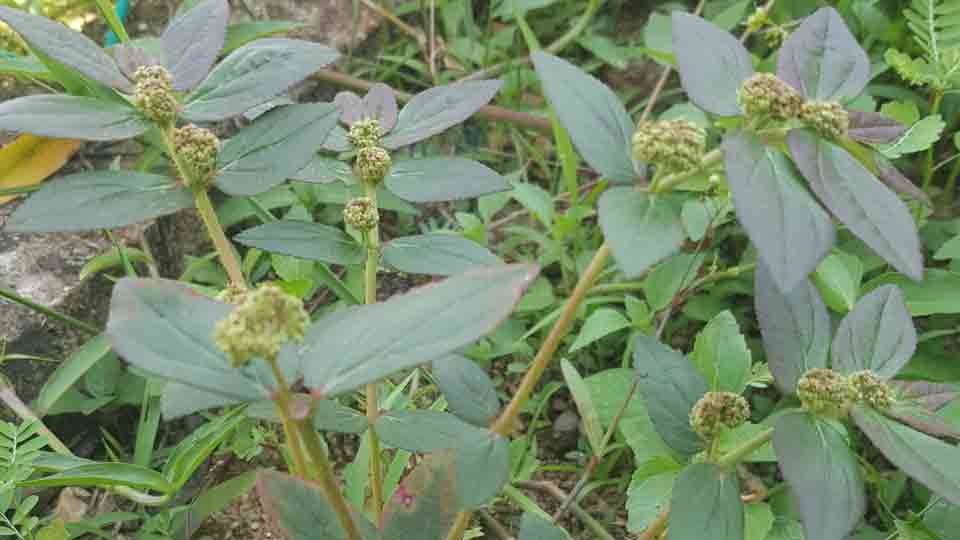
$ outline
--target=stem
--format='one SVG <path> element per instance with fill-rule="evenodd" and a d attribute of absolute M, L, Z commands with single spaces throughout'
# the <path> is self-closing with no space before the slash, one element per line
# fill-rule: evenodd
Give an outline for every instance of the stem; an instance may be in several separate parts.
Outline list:
<path fill-rule="evenodd" d="M 470 522 L 472 512 L 464 511 L 459 512 L 451 529 L 447 536 L 447 540 L 460 540 L 463 536 Z"/>
<path fill-rule="evenodd" d="M 688 180 L 688 179 L 702 171 L 708 169 L 719 162 L 723 156 L 722 150 L 718 148 L 704 155 L 699 167 L 686 171 L 666 176 L 659 179 L 652 184 L 650 188 L 651 192 L 658 193 L 668 191 Z"/>
<path fill-rule="evenodd" d="M 934 154 L 935 144 L 932 144 L 927 151 L 927 156 L 924 177 L 922 185 L 922 190 L 929 195 L 929 189 L 932 184 L 934 165 Z M 943 92 L 939 91 L 935 91 L 932 100 L 930 115 L 935 115 L 939 113 L 940 107 L 943 97 Z"/>
<path fill-rule="evenodd" d="M 379 414 L 379 402 L 376 382 L 366 385 L 366 412 L 369 428 L 369 446 L 370 450 L 369 473 L 371 488 L 373 511 L 376 522 L 380 523 L 382 511 L 384 505 L 382 468 L 379 439 L 374 428 Z M 364 304 L 374 304 L 377 300 L 377 275 L 380 243 L 379 238 L 379 225 L 377 224 L 367 232 L 367 256 L 364 275 Z M 376 186 L 371 183 L 367 182 L 365 186 L 366 195 L 372 202 L 379 214 L 379 209 Z"/>
<path fill-rule="evenodd" d="M 291 397 L 286 380 L 275 358 L 266 360 L 267 361 L 278 384 L 276 395 L 277 408 L 282 420 L 284 433 L 294 464 L 294 473 L 303 478 L 307 478 L 308 471 L 301 441 L 293 420 L 290 416 L 290 407 Z"/>
<path fill-rule="evenodd" d="M 741 461 L 741 460 L 760 448 L 771 440 L 774 431 L 773 428 L 769 428 L 750 439 L 722 456 L 717 460 L 717 464 L 722 467 L 730 467 L 735 465 Z"/>
<path fill-rule="evenodd" d="M 0 298 L 5 298 L 9 300 L 22 305 L 49 317 L 57 320 L 82 331 L 92 334 L 100 334 L 101 330 L 90 324 L 61 313 L 32 301 L 22 296 L 10 289 L 0 287 Z"/>
<path fill-rule="evenodd" d="M 945 204 L 950 205 L 953 203 L 958 176 L 960 176 L 960 159 L 958 159 L 952 168 L 948 177 L 943 196 Z"/>
<path fill-rule="evenodd" d="M 210 200 L 206 190 L 194 190 L 194 196 L 197 209 L 206 227 L 208 233 L 230 278 L 233 285 L 246 289 L 246 281 L 242 271 L 242 266 L 226 236 Z"/>
<path fill-rule="evenodd" d="M 330 463 L 316 430 L 311 424 L 312 413 L 306 418 L 295 422 L 296 426 L 309 454 L 310 458 L 316 469 L 318 481 L 327 498 L 334 508 L 343 529 L 346 533 L 348 540 L 363 540 L 351 516 L 350 510 L 339 489 Z"/>

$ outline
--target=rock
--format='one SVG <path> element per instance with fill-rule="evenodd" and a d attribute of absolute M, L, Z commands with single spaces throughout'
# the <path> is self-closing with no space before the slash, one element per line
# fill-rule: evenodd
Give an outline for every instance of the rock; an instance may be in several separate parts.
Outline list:
<path fill-rule="evenodd" d="M 355 30 L 353 20 L 354 0 L 254 0 L 249 3 L 255 6 L 256 18 L 278 20 L 291 20 L 303 22 L 305 26 L 289 34 L 289 37 L 310 40 L 331 46 L 341 51 L 361 45 L 379 25 L 379 18 L 369 10 L 361 7 Z M 239 10 L 234 10 L 235 18 Z"/>

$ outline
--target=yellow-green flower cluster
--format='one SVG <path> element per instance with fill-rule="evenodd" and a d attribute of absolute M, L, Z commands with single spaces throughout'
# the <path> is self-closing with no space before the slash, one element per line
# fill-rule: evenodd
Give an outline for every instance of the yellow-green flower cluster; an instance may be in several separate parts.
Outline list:
<path fill-rule="evenodd" d="M 655 122 L 644 122 L 639 125 L 632 139 L 634 158 L 640 161 L 654 164 L 669 172 L 682 172 L 698 168 L 706 151 L 706 131 L 695 123 L 685 120 L 663 120 Z"/>
<path fill-rule="evenodd" d="M 756 73 L 742 84 L 738 92 L 737 99 L 747 117 L 752 118 L 767 118 L 778 121 L 784 121 L 799 116 L 803 102 L 803 98 L 795 89 L 771 73 Z"/>
<path fill-rule="evenodd" d="M 846 135 L 849 128 L 849 115 L 838 102 L 808 101 L 801 106 L 799 117 L 806 125 L 812 128 L 825 138 L 838 139 Z"/>
<path fill-rule="evenodd" d="M 166 126 L 172 125 L 177 116 L 178 104 L 172 88 L 170 73 L 164 67 L 156 65 L 138 67 L 133 77 L 135 82 L 134 95 L 134 103 L 149 119 L 161 125 Z"/>
<path fill-rule="evenodd" d="M 355 163 L 356 173 L 363 182 L 375 185 L 380 183 L 387 175 L 392 165 L 392 160 L 388 151 L 382 147 L 374 146 L 359 148 Z"/>
<path fill-rule="evenodd" d="M 195 189 L 202 190 L 207 188 L 212 181 L 217 168 L 217 161 L 219 150 L 219 141 L 216 135 L 210 130 L 192 125 L 187 125 L 174 130 L 173 135 L 174 150 L 177 154 L 178 163 L 186 170 L 182 171 L 187 177 L 185 181 Z"/>
<path fill-rule="evenodd" d="M 690 424 L 693 430 L 703 439 L 707 441 L 713 440 L 725 430 L 736 428 L 748 420 L 750 415 L 750 409 L 746 400 L 738 394 L 730 392 L 707 392 L 695 405 L 690 413 Z"/>
<path fill-rule="evenodd" d="M 228 317 L 217 323 L 214 333 L 215 343 L 229 356 L 231 364 L 235 367 L 242 367 L 252 359 L 258 357 L 273 361 L 284 343 L 295 341 L 301 341 L 309 321 L 309 317 L 303 307 L 302 301 L 288 294 L 275 285 L 265 285 L 247 293 L 241 304 L 232 311 Z"/>
<path fill-rule="evenodd" d="M 356 122 L 351 126 L 347 136 L 348 141 L 356 148 L 360 149 L 368 147 L 377 147 L 381 145 L 383 136 L 383 131 L 377 119 L 363 119 Z"/>
<path fill-rule="evenodd" d="M 369 197 L 358 197 L 350 200 L 344 207 L 343 216 L 346 223 L 350 226 L 360 231 L 368 231 L 376 227 L 379 221 L 379 213 L 377 207 Z"/>
<path fill-rule="evenodd" d="M 846 416 L 855 399 L 856 395 L 847 378 L 831 369 L 823 368 L 814 368 L 806 372 L 798 382 L 797 395 L 801 402 L 803 408 L 815 414 L 835 418 L 841 418 Z"/>
<path fill-rule="evenodd" d="M 879 410 L 884 410 L 890 408 L 896 402 L 896 396 L 894 390 L 884 381 L 871 371 L 865 370 L 848 375 L 848 380 L 854 395 L 853 399 L 858 403 L 862 403 Z"/>

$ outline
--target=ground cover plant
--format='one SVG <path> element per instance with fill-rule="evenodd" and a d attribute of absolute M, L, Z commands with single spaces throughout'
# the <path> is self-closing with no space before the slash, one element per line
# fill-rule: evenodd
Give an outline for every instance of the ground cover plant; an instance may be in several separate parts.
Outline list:
<path fill-rule="evenodd" d="M 25 405 L 0 378 L 0 396 L 23 420 L 0 425 L 0 534 L 16 538 L 189 538 L 239 493 L 254 490 L 276 533 L 288 539 L 364 540 L 499 538 L 794 539 L 950 538 L 960 517 L 960 403 L 955 402 L 959 223 L 954 216 L 959 137 L 960 7 L 937 1 L 664 5 L 644 19 L 641 47 L 608 38 L 630 2 L 453 3 L 429 9 L 429 37 L 380 5 L 362 2 L 413 38 L 384 46 L 382 72 L 357 60 L 359 80 L 326 68 L 352 60 L 321 44 L 273 35 L 282 25 L 231 26 L 227 0 L 183 3 L 158 38 L 130 38 L 109 3 L 97 2 L 119 44 L 106 48 L 53 20 L 1 6 L 0 17 L 22 41 L 23 55 L 4 69 L 50 90 L 0 102 L 0 129 L 55 141 L 135 141 L 138 158 L 1 192 L 25 197 L 4 227 L 20 234 L 118 229 L 193 208 L 214 252 L 191 261 L 184 275 L 161 277 L 146 245 L 137 250 L 114 238 L 114 250 L 89 263 L 84 272 L 116 274 L 105 329 L 0 292 L 92 336 L 55 371 L 34 402 Z M 137 428 L 126 443 L 105 431 L 103 452 L 81 457 L 46 426 L 42 416 L 138 406 Z M 54 489 L 94 488 L 121 502 L 117 511 L 67 520 L 40 501 Z M 652 88 L 612 87 L 593 74 L 622 70 L 640 57 L 660 75 Z M 358 90 L 331 92 L 329 101 L 292 100 L 284 93 L 309 77 Z M 197 488 L 193 484 L 217 455 L 261 464 Z M 578 17 L 570 32 L 550 35 L 551 17 Z M 345 459 L 335 459 L 331 440 L 354 440 Z M 472 117 L 481 115 L 495 126 L 478 135 Z M 165 431 L 178 422 L 194 422 L 185 434 Z M 561 56 L 573 43 L 587 59 Z M 531 113 L 487 107 L 494 100 Z M 513 49 L 527 50 L 527 59 L 509 61 Z"/>

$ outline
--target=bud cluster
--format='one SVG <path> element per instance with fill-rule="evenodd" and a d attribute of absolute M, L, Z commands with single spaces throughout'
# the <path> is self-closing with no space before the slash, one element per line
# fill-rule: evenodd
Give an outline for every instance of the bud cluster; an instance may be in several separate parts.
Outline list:
<path fill-rule="evenodd" d="M 249 291 L 244 287 L 231 283 L 216 296 L 216 300 L 233 305 L 239 305 L 243 303 Z"/>
<path fill-rule="evenodd" d="M 363 119 L 356 122 L 351 126 L 347 136 L 348 141 L 356 148 L 377 147 L 381 145 L 383 136 L 383 131 L 377 119 Z"/>
<path fill-rule="evenodd" d="M 391 156 L 387 150 L 378 146 L 368 146 L 359 148 L 356 158 L 355 165 L 356 172 L 362 182 L 374 185 L 379 184 L 386 176 L 389 172 L 392 162 Z"/>
<path fill-rule="evenodd" d="M 738 427 L 748 420 L 750 415 L 750 409 L 746 400 L 738 394 L 730 392 L 707 392 L 694 406 L 690 414 L 690 424 L 693 430 L 703 439 L 709 441 L 714 439 L 721 434 L 724 430 Z"/>
<path fill-rule="evenodd" d="M 855 401 L 879 410 L 884 410 L 889 408 L 896 402 L 896 397 L 893 389 L 884 381 L 871 371 L 865 370 L 848 375 L 848 380 L 853 392 Z"/>
<path fill-rule="evenodd" d="M 367 197 L 358 197 L 350 200 L 346 205 L 343 212 L 344 221 L 350 226 L 360 231 L 368 231 L 376 227 L 379 221 L 379 215 L 377 207 L 371 199 Z"/>
<path fill-rule="evenodd" d="M 837 139 L 846 135 L 849 128 L 849 115 L 838 102 L 828 102 L 810 101 L 803 104 L 800 110 L 799 117 L 805 124 L 812 128 L 825 138 Z"/>
<path fill-rule="evenodd" d="M 188 170 L 182 171 L 187 177 L 185 181 L 193 188 L 202 190 L 207 188 L 213 179 L 217 166 L 217 161 L 219 150 L 219 141 L 217 137 L 212 131 L 192 125 L 188 125 L 173 130 L 173 145 L 180 165 Z"/>
<path fill-rule="evenodd" d="M 655 122 L 644 122 L 639 125 L 632 139 L 634 157 L 639 161 L 652 163 L 661 167 L 668 172 L 685 172 L 699 167 L 706 150 L 706 131 L 694 123 L 686 120 L 664 120 Z"/>
<path fill-rule="evenodd" d="M 799 116 L 803 102 L 803 98 L 795 89 L 771 73 L 757 73 L 742 84 L 738 92 L 737 98 L 738 102 L 748 117 L 766 117 L 779 121 L 784 121 Z"/>
<path fill-rule="evenodd" d="M 846 377 L 830 369 L 824 368 L 815 368 L 806 372 L 798 381 L 797 394 L 804 409 L 816 414 L 829 417 L 840 418 L 846 416 L 856 397 L 855 393 Z"/>
<path fill-rule="evenodd" d="M 134 95 L 134 103 L 151 120 L 162 125 L 172 125 L 176 118 L 178 110 L 178 104 L 172 88 L 171 76 L 164 67 L 156 65 L 138 67 L 133 77 L 135 82 Z"/>
<path fill-rule="evenodd" d="M 228 317 L 217 323 L 214 333 L 215 343 L 229 356 L 231 364 L 235 367 L 242 367 L 255 357 L 274 360 L 285 342 L 302 340 L 309 320 L 308 316 L 300 300 L 287 294 L 280 288 L 274 285 L 265 285 L 255 290 L 248 292 L 240 305 L 233 310 Z"/>

